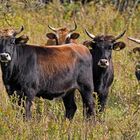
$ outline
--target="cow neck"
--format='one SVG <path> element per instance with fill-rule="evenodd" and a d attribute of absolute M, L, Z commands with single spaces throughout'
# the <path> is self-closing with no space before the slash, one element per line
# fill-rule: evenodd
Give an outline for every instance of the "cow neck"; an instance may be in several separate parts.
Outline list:
<path fill-rule="evenodd" d="M 12 66 L 8 63 L 1 63 L 2 76 L 4 81 L 8 81 L 6 80 L 10 79 L 11 75 L 10 66 Z"/>
<path fill-rule="evenodd" d="M 3 76 L 3 80 L 8 82 L 11 78 L 13 74 L 14 65 L 15 59 L 15 54 L 16 50 L 14 46 L 12 57 L 11 55 L 12 59 L 10 62 L 7 62 L 1 63 L 2 74 Z"/>
<path fill-rule="evenodd" d="M 93 82 L 95 82 L 95 85 L 99 85 L 101 86 L 97 88 L 103 87 L 102 88 L 106 86 L 102 83 L 108 83 L 107 80 L 109 79 L 105 78 L 110 75 L 114 75 L 113 64 L 111 59 L 110 62 L 110 66 L 105 69 L 103 68 L 99 68 L 101 67 L 96 66 L 96 69 L 93 65 L 94 69 L 93 67 L 93 75 L 94 79 L 97 79 Z"/>
<path fill-rule="evenodd" d="M 109 61 L 110 65 L 106 68 L 102 68 L 98 66 L 96 62 L 95 63 L 94 65 L 93 63 L 93 75 L 95 78 L 96 76 L 98 80 L 99 80 L 106 76 L 106 75 L 110 70 L 111 68 L 113 71 L 113 64 L 111 58 Z M 95 74 L 94 75 L 94 73 L 95 73 Z"/>
<path fill-rule="evenodd" d="M 15 47 L 16 49 L 14 57 L 17 62 L 16 62 L 19 66 L 19 63 L 23 64 L 24 60 L 26 60 L 27 57 L 32 56 L 33 48 L 34 47 L 31 47 L 25 44 L 20 44 Z"/>
<path fill-rule="evenodd" d="M 9 80 L 13 77 L 17 77 L 19 72 L 22 70 L 24 70 L 26 66 L 26 64 L 24 60 L 26 60 L 27 55 L 27 51 L 29 56 L 30 52 L 30 49 L 29 51 L 28 46 L 25 46 L 20 44 L 15 46 L 14 47 L 12 56 L 12 60 L 11 61 L 7 63 L 3 63 L 1 64 L 3 75 L 4 80 L 9 81 L 11 81 Z"/>

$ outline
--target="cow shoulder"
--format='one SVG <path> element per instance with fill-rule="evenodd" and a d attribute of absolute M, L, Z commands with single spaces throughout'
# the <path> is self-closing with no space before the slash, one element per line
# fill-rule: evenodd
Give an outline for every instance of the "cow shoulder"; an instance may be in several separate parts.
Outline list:
<path fill-rule="evenodd" d="M 91 55 L 89 50 L 85 45 L 81 44 L 73 44 L 72 48 L 76 51 L 83 56 L 83 57 L 89 55 L 87 56 Z"/>
<path fill-rule="evenodd" d="M 59 47 L 57 46 L 49 46 L 45 48 L 41 48 L 40 50 L 37 50 L 37 61 L 39 65 L 39 66 L 47 75 L 52 76 L 56 75 L 57 74 L 74 68 L 77 61 L 77 53 L 72 49 L 73 48 L 67 45 L 63 45 Z"/>

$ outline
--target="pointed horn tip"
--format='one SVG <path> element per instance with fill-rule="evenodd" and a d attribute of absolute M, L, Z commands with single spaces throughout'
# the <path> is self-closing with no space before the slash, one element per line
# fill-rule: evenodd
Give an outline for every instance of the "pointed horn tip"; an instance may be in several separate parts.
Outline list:
<path fill-rule="evenodd" d="M 21 33 L 24 29 L 24 28 L 23 24 L 20 28 L 20 29 L 14 31 L 13 36 L 17 36 L 16 35 Z"/>
<path fill-rule="evenodd" d="M 50 25 L 48 25 L 48 29 L 49 27 L 51 29 Z"/>
<path fill-rule="evenodd" d="M 74 22 L 74 27 L 75 25 L 74 29 L 71 29 L 70 32 L 72 32 L 76 30 L 77 29 L 77 25 L 75 19 Z"/>
<path fill-rule="evenodd" d="M 49 25 L 48 24 L 48 29 L 49 27 L 52 31 L 56 32 L 58 30 L 56 28 L 52 27 Z"/>
<path fill-rule="evenodd" d="M 87 34 L 89 33 L 85 27 L 84 30 Z"/>
<path fill-rule="evenodd" d="M 85 32 L 88 32 L 86 28 L 84 28 Z"/>
<path fill-rule="evenodd" d="M 19 30 L 19 32 L 23 31 L 24 30 L 24 26 L 22 25 Z"/>
<path fill-rule="evenodd" d="M 114 40 L 112 41 L 115 41 L 119 39 L 126 33 L 127 29 L 125 29 L 120 35 L 116 36 Z"/>
<path fill-rule="evenodd" d="M 21 28 L 22 32 L 24 30 L 24 26 L 22 24 Z"/>
<path fill-rule="evenodd" d="M 127 29 L 126 28 L 122 34 L 124 35 L 126 33 Z"/>
<path fill-rule="evenodd" d="M 85 27 L 84 29 L 85 31 L 88 36 L 92 39 L 96 38 L 94 37 L 96 36 L 88 32 L 88 31 Z"/>
<path fill-rule="evenodd" d="M 119 36 L 121 37 L 125 34 L 127 30 L 125 29 Z"/>
<path fill-rule="evenodd" d="M 24 30 L 24 26 L 22 25 L 19 31 L 18 33 L 17 31 L 17 34 L 23 31 Z"/>
<path fill-rule="evenodd" d="M 75 26 L 77 29 L 77 24 L 75 20 L 74 21 Z"/>

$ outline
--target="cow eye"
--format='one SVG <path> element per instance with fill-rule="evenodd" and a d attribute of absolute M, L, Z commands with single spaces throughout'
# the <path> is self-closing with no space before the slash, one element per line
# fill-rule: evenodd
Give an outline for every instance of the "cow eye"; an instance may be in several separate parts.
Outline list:
<path fill-rule="evenodd" d="M 113 45 L 109 45 L 108 48 L 110 50 L 114 49 L 113 48 Z"/>
<path fill-rule="evenodd" d="M 11 39 L 10 44 L 15 44 L 15 39 Z"/>
<path fill-rule="evenodd" d="M 93 47 L 91 48 L 96 49 L 98 48 L 98 44 L 96 42 L 92 42 L 92 45 Z"/>

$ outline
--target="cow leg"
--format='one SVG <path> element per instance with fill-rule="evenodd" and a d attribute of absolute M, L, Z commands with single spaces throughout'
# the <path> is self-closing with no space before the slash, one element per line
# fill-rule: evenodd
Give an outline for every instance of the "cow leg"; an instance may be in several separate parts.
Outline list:
<path fill-rule="evenodd" d="M 14 91 L 13 87 L 12 89 L 10 85 L 5 85 L 6 91 L 8 94 L 8 96 L 13 95 Z"/>
<path fill-rule="evenodd" d="M 84 117 L 86 115 L 88 119 L 91 115 L 95 115 L 94 112 L 95 114 L 94 110 L 95 106 L 93 97 L 92 92 L 92 90 L 87 86 L 83 86 L 82 84 L 80 91 L 82 97 L 83 103 L 83 111 Z"/>
<path fill-rule="evenodd" d="M 9 97 L 14 94 L 14 91 L 16 91 L 16 94 L 19 95 L 18 102 L 19 107 L 21 104 L 21 100 L 24 94 L 22 91 L 17 90 L 17 91 L 9 85 L 6 85 L 5 88 L 6 88 L 6 92 L 7 92 Z"/>
<path fill-rule="evenodd" d="M 30 90 L 30 92 L 24 92 L 28 94 L 24 94 L 27 96 L 26 100 L 25 111 L 25 115 L 27 119 L 27 120 L 31 119 L 31 110 L 32 102 L 35 96 L 35 91 L 34 90 Z"/>
<path fill-rule="evenodd" d="M 32 99 L 31 99 L 28 97 L 27 96 L 26 102 L 25 111 L 27 120 L 31 119 L 31 111 Z"/>
<path fill-rule="evenodd" d="M 108 89 L 107 91 L 100 93 L 98 91 L 97 95 L 98 93 L 98 102 L 99 108 L 99 112 L 103 112 L 105 107 L 108 95 Z"/>
<path fill-rule="evenodd" d="M 6 89 L 7 94 L 8 92 L 9 99 L 14 93 L 15 89 L 10 86 L 11 85 L 6 85 L 5 87 Z M 19 104 L 19 103 L 21 99 L 19 97 L 18 99 L 18 106 Z"/>
<path fill-rule="evenodd" d="M 73 90 L 69 92 L 66 94 L 67 95 L 63 97 L 63 101 L 66 111 L 65 115 L 67 119 L 68 118 L 69 120 L 73 119 L 75 113 L 77 109 L 77 107 L 75 103 L 74 96 L 74 94 L 75 90 Z"/>
<path fill-rule="evenodd" d="M 24 95 L 25 94 L 21 91 L 17 91 L 17 95 L 19 96 L 18 99 L 18 104 L 19 106 L 23 106 L 24 108 L 24 104 L 22 103 L 22 99 L 25 100 Z"/>

